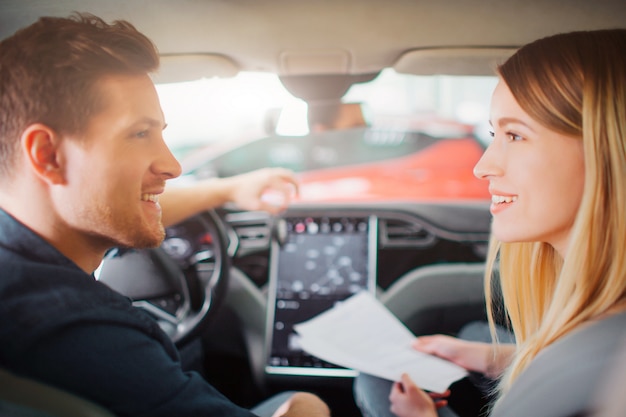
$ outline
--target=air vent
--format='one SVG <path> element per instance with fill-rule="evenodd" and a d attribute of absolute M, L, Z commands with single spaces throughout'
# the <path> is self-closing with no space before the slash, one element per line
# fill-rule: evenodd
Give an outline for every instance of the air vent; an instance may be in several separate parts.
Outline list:
<path fill-rule="evenodd" d="M 226 220 L 233 229 L 236 234 L 239 245 L 239 250 L 248 250 L 267 249 L 270 243 L 271 231 L 269 217 L 266 213 L 250 212 L 242 212 L 240 213 L 230 213 L 226 216 Z"/>
<path fill-rule="evenodd" d="M 420 224 L 414 221 L 409 221 L 401 219 L 396 219 L 389 218 L 385 219 L 381 219 L 380 224 L 381 243 L 386 247 L 422 247 L 431 246 L 436 239 L 435 235 Z"/>
<path fill-rule="evenodd" d="M 253 249 L 266 247 L 269 245 L 270 233 L 270 228 L 265 224 L 253 224 L 251 225 L 240 225 L 235 227 L 235 231 L 238 236 L 241 248 L 246 249 Z"/>

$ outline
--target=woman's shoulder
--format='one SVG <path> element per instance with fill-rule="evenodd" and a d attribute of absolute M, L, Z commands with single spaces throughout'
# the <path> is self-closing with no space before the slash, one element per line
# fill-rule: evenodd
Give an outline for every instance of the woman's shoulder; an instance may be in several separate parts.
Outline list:
<path fill-rule="evenodd" d="M 569 334 L 542 351 L 519 377 L 499 402 L 493 412 L 493 416 L 525 416 L 532 415 L 553 416 L 581 415 L 588 411 L 598 395 L 598 387 L 602 385 L 624 345 L 626 334 L 626 311 L 591 323 Z"/>

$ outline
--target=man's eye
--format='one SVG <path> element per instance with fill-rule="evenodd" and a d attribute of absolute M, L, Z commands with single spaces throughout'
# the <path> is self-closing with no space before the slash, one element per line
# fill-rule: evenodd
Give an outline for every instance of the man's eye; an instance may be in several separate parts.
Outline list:
<path fill-rule="evenodd" d="M 140 131 L 136 133 L 135 132 L 135 136 L 139 138 L 143 138 L 148 136 L 148 131 L 146 130 L 142 130 L 144 131 Z"/>
<path fill-rule="evenodd" d="M 492 130 L 491 130 L 487 133 L 489 133 L 489 136 L 493 138 L 494 136 L 495 138 L 495 132 Z"/>

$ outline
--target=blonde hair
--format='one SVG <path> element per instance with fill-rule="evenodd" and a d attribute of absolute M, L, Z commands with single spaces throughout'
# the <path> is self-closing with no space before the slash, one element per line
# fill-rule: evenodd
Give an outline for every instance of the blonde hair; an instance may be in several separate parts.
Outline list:
<path fill-rule="evenodd" d="M 493 268 L 497 262 L 499 269 L 499 282 L 506 311 L 518 345 L 517 354 L 501 381 L 500 390 L 505 392 L 536 356 L 542 350 L 586 322 L 605 314 L 626 298 L 626 156 L 626 29 L 616 29 L 560 34 L 538 40 L 525 46 L 498 68 L 499 75 L 509 88 L 522 109 L 541 124 L 557 132 L 581 138 L 583 142 L 585 167 L 583 196 L 572 230 L 567 255 L 564 260 L 551 245 L 540 242 L 506 243 L 492 239 L 487 263 L 486 286 L 487 305 L 492 329 L 494 321 Z"/>

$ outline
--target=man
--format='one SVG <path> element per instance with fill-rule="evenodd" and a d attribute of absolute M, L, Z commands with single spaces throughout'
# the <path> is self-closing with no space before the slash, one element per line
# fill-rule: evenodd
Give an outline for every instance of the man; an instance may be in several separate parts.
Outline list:
<path fill-rule="evenodd" d="M 230 402 L 196 374 L 182 372 L 176 348 L 151 318 L 131 306 L 129 300 L 93 279 L 92 273 L 108 249 L 115 246 L 151 247 L 159 245 L 164 236 L 159 197 L 164 191 L 166 181 L 179 175 L 182 170 L 161 138 L 166 125 L 153 83 L 148 74 L 158 69 L 158 54 L 151 41 L 126 22 L 106 23 L 95 16 L 77 15 L 70 18 L 44 18 L 0 43 L 0 263 L 0 366 L 22 376 L 37 379 L 89 399 L 119 415 L 168 416 L 251 416 L 250 412 Z M 169 202 L 171 223 L 202 209 L 203 205 L 230 199 L 249 202 L 266 186 L 290 181 L 288 173 L 263 171 L 265 177 L 239 199 L 232 190 L 246 187 L 221 182 L 212 198 L 174 208 L 171 199 L 185 197 L 184 190 L 174 190 Z M 296 392 L 276 414 L 329 416 L 329 409 L 317 396 Z"/>

